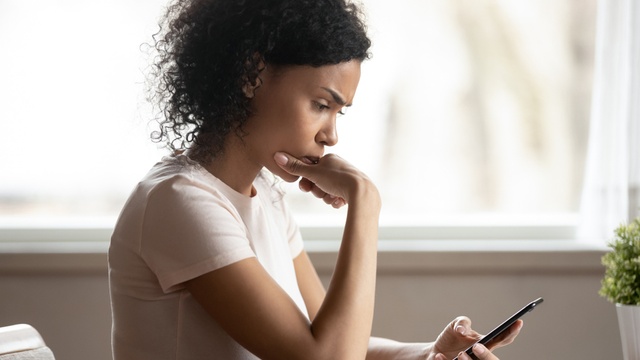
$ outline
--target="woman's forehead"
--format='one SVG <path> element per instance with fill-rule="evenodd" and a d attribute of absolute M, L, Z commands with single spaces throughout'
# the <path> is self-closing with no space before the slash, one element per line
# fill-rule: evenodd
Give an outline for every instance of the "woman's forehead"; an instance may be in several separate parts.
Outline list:
<path fill-rule="evenodd" d="M 317 67 L 307 66 L 289 66 L 283 67 L 277 66 L 272 68 L 268 65 L 261 76 L 265 85 L 269 86 L 269 83 L 287 88 L 288 86 L 291 90 L 298 89 L 321 90 L 340 104 L 345 105 L 351 102 L 360 79 L 360 61 L 355 60 L 337 64 L 325 65 Z"/>

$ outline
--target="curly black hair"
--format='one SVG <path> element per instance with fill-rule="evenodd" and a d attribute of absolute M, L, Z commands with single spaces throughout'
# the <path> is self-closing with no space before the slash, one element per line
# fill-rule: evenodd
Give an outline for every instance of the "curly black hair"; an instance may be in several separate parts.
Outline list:
<path fill-rule="evenodd" d="M 160 25 L 161 31 L 154 36 L 153 48 L 157 51 L 151 74 L 150 100 L 159 107 L 161 114 L 157 119 L 160 130 L 152 133 L 151 138 L 157 142 L 165 142 L 172 151 L 190 149 L 198 160 L 206 162 L 222 151 L 225 138 L 232 131 L 240 131 L 251 113 L 251 99 L 243 89 L 246 85 L 260 86 L 260 72 L 267 66 L 307 65 L 316 67 L 354 60 L 364 61 L 370 57 L 369 49 L 371 45 L 360 8 L 347 0 L 175 0 L 168 6 Z"/>

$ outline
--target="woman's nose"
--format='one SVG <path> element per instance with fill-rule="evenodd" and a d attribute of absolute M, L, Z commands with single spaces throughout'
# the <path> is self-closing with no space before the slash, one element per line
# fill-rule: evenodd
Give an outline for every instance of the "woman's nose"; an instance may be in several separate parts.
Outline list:
<path fill-rule="evenodd" d="M 327 146 L 333 146 L 337 144 L 338 140 L 338 135 L 336 126 L 336 122 L 335 117 L 324 127 L 319 131 L 316 137 L 316 141 L 321 144 Z"/>

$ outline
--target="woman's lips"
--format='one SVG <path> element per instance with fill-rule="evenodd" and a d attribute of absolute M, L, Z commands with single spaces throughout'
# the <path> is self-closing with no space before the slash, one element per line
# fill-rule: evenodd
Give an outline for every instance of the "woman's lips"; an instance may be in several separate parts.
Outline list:
<path fill-rule="evenodd" d="M 320 159 L 316 157 L 306 156 L 301 159 L 301 160 L 307 164 L 317 164 L 319 160 Z"/>

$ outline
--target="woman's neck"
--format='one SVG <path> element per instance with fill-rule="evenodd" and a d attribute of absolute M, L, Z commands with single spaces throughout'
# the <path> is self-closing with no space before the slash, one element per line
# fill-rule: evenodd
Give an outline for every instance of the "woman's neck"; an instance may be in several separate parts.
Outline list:
<path fill-rule="evenodd" d="M 225 148 L 207 161 L 201 161 L 197 157 L 193 159 L 198 161 L 205 169 L 237 192 L 251 197 L 255 196 L 256 192 L 253 183 L 262 167 L 248 159 L 242 145 L 237 141 L 227 141 Z"/>

